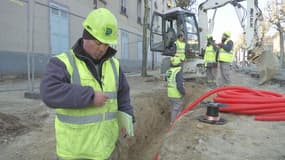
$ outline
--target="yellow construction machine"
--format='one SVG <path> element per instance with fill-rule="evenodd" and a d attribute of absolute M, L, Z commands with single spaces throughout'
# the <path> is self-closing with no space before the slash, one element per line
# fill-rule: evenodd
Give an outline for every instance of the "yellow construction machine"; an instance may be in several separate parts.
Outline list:
<path fill-rule="evenodd" d="M 260 23 L 263 19 L 261 10 L 258 6 L 258 0 L 207 0 L 200 4 L 199 3 L 198 12 L 198 22 L 196 19 L 196 15 L 188 10 L 183 9 L 179 7 L 170 8 L 164 12 L 154 11 L 152 17 L 150 36 L 150 47 L 151 51 L 159 52 L 166 57 L 162 60 L 161 69 L 163 75 L 169 66 L 169 56 L 174 56 L 175 52 L 172 48 L 178 34 L 182 33 L 184 35 L 186 46 L 185 54 L 187 59 L 183 67 L 183 72 L 190 77 L 199 77 L 204 76 L 203 60 L 201 56 L 206 47 L 207 35 L 212 32 L 214 24 L 214 19 L 216 10 L 228 4 L 233 6 L 245 35 L 245 48 L 247 52 L 246 56 L 249 62 L 251 62 L 255 64 L 259 74 L 261 84 L 271 79 L 279 72 L 280 68 L 278 60 L 271 52 L 267 52 L 263 49 L 262 42 L 262 36 L 259 30 Z M 208 10 L 215 10 L 210 24 L 208 20 Z M 240 3 L 242 2 L 246 2 L 246 8 Z"/>

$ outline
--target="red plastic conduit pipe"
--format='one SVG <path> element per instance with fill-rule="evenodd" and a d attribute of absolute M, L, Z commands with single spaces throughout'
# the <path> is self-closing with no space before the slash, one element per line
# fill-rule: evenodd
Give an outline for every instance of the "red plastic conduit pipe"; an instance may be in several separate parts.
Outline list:
<path fill-rule="evenodd" d="M 230 91 L 225 91 L 217 94 L 217 97 L 214 98 L 215 103 L 216 102 L 228 104 L 228 107 L 224 108 L 220 108 L 219 110 L 223 112 L 228 112 L 240 114 L 258 115 L 262 114 L 277 113 L 285 113 L 285 94 L 281 94 L 268 91 L 258 90 L 254 90 L 257 92 L 236 92 L 234 90 Z M 271 116 L 267 117 L 266 116 L 266 120 L 269 120 Z M 260 117 L 255 120 L 262 120 L 262 117 Z M 274 120 L 278 120 L 278 118 L 273 118 Z M 283 119 L 285 118 L 280 118 Z"/>
<path fill-rule="evenodd" d="M 188 106 L 181 111 L 177 116 L 174 122 L 170 126 L 168 131 L 171 130 L 176 121 L 177 120 L 186 113 L 194 108 L 198 104 L 206 98 L 213 94 L 218 93 L 214 100 L 215 102 L 224 103 L 229 106 L 225 108 L 220 108 L 221 111 L 230 112 L 236 113 L 238 110 L 240 114 L 247 114 L 251 113 L 253 114 L 257 112 L 268 113 L 266 114 L 255 116 L 255 120 L 272 120 L 276 121 L 285 120 L 285 95 L 273 92 L 261 90 L 256 90 L 245 87 L 237 86 L 225 86 L 227 87 L 222 87 L 211 90 L 198 98 Z M 159 156 L 157 152 L 154 157 L 154 160 L 159 160 Z M 277 112 L 273 112 L 273 110 L 276 111 Z"/>

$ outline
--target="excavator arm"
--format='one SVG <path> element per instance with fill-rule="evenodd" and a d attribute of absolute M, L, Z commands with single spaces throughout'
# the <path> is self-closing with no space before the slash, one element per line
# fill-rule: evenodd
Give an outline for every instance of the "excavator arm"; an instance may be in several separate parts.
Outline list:
<path fill-rule="evenodd" d="M 268 80 L 272 79 L 274 75 L 276 75 L 280 69 L 278 61 L 271 52 L 265 52 L 262 46 L 262 41 L 264 33 L 258 30 L 260 23 L 262 20 L 262 13 L 258 6 L 258 0 L 207 0 L 200 4 L 198 10 L 198 24 L 195 15 L 188 10 L 177 7 L 169 9 L 163 12 L 155 11 L 152 14 L 152 18 L 150 36 L 150 47 L 151 51 L 159 52 L 166 56 L 173 56 L 175 51 L 173 53 L 173 47 L 172 47 L 178 33 L 183 33 L 185 37 L 186 47 L 186 53 L 187 61 L 184 65 L 184 72 L 195 73 L 198 78 L 197 73 L 203 73 L 203 69 L 200 71 L 201 62 L 203 65 L 203 60 L 195 55 L 200 55 L 206 47 L 206 41 L 207 34 L 212 33 L 214 25 L 215 11 L 210 23 L 208 23 L 208 10 L 216 10 L 226 5 L 232 5 L 235 10 L 242 28 L 245 35 L 244 49 L 247 51 L 247 59 L 251 62 L 256 64 L 260 77 L 260 84 L 262 84 Z M 161 73 L 164 73 L 169 65 L 167 57 L 165 63 L 162 61 Z M 240 2 L 247 2 L 246 9 Z"/>
<path fill-rule="evenodd" d="M 239 21 L 245 35 L 245 48 L 247 52 L 247 58 L 250 62 L 255 63 L 259 72 L 260 78 L 260 85 L 267 81 L 271 79 L 278 73 L 280 67 L 278 61 L 275 56 L 274 58 L 273 53 L 267 52 L 263 49 L 262 44 L 263 34 L 259 30 L 260 23 L 263 19 L 261 10 L 258 6 L 258 0 L 207 0 L 199 5 L 198 12 L 199 29 L 200 33 L 199 32 L 200 40 L 200 51 L 203 51 L 205 49 L 207 40 L 206 41 L 207 34 L 212 33 L 214 22 L 214 16 L 210 24 L 208 22 L 208 10 L 215 10 L 222 7 L 228 4 L 233 6 L 239 19 Z M 241 5 L 240 2 L 244 2 L 248 2 L 246 8 Z"/>
<path fill-rule="evenodd" d="M 207 34 L 212 33 L 214 22 L 214 16 L 212 19 L 210 25 L 208 22 L 208 11 L 214 9 L 216 12 L 216 9 L 223 7 L 228 4 L 232 5 L 234 8 L 238 17 L 241 26 L 246 36 L 246 48 L 250 50 L 250 49 L 254 48 L 256 42 L 260 41 L 260 39 L 257 33 L 258 26 L 258 22 L 262 21 L 262 16 L 261 11 L 258 6 L 257 0 L 248 0 L 247 3 L 247 9 L 239 3 L 244 1 L 246 0 L 207 0 L 199 5 L 198 11 L 200 36 L 200 45 L 203 49 L 206 45 L 206 38 Z"/>

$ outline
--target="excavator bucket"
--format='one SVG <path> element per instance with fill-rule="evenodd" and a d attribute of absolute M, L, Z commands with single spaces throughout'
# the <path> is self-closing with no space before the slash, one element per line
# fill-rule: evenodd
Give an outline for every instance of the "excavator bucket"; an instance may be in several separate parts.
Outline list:
<path fill-rule="evenodd" d="M 248 60 L 255 64 L 256 64 L 259 74 L 259 84 L 261 85 L 270 80 L 276 75 L 280 72 L 280 65 L 276 56 L 274 56 L 271 52 L 267 52 L 261 49 L 255 49 L 251 51 L 250 51 L 248 56 Z"/>

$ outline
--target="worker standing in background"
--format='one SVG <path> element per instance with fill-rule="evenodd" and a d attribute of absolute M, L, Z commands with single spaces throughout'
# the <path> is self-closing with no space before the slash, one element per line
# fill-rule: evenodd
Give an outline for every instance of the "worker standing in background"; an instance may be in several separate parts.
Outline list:
<path fill-rule="evenodd" d="M 213 88 L 217 87 L 216 82 L 217 68 L 217 64 L 216 57 L 218 49 L 216 45 L 214 40 L 213 39 L 212 35 L 208 35 L 207 38 L 207 46 L 205 50 L 204 61 L 206 69 L 207 82 L 209 87 L 212 88 Z"/>
<path fill-rule="evenodd" d="M 233 42 L 234 41 L 230 40 L 230 32 L 224 32 L 222 36 L 221 43 L 218 44 L 219 49 L 218 62 L 218 86 L 226 86 L 231 84 L 231 79 L 230 75 L 231 69 L 231 64 L 233 61 L 233 50 L 232 52 L 233 46 Z"/>
<path fill-rule="evenodd" d="M 43 102 L 52 108 L 56 109 L 55 125 L 56 141 L 56 150 L 58 159 L 92 159 L 105 160 L 109 159 L 115 147 L 119 134 L 119 129 L 117 117 L 117 112 L 121 111 L 133 116 L 133 108 L 130 103 L 130 89 L 125 75 L 118 60 L 114 56 L 117 51 L 108 45 L 112 44 L 116 44 L 118 27 L 116 18 L 110 11 L 104 8 L 100 8 L 95 10 L 91 11 L 83 23 L 83 36 L 75 44 L 71 50 L 65 53 L 61 53 L 51 58 L 48 64 L 40 86 L 40 91 Z"/>
<path fill-rule="evenodd" d="M 170 68 L 167 70 L 166 74 L 166 78 L 168 85 L 168 96 L 170 105 L 171 119 L 171 124 L 175 119 L 175 118 L 177 115 L 182 109 L 183 102 L 183 98 L 185 95 L 186 94 L 184 86 L 184 80 L 182 70 L 182 66 L 181 68 L 182 62 L 180 58 L 175 56 L 170 58 L 171 64 Z"/>
<path fill-rule="evenodd" d="M 175 42 L 175 52 L 176 50 L 175 56 L 180 58 L 182 63 L 183 62 L 184 62 L 186 57 L 185 54 L 186 45 L 184 41 L 184 37 L 183 33 L 179 33 L 176 41 Z"/>

